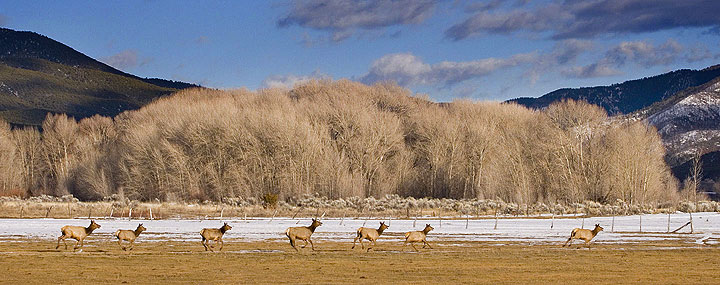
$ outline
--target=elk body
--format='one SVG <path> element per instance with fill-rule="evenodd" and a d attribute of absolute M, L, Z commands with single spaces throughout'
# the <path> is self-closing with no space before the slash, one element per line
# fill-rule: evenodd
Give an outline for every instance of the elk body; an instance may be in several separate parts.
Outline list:
<path fill-rule="evenodd" d="M 297 240 L 305 241 L 305 245 L 301 248 L 305 248 L 309 242 L 313 251 L 314 251 L 314 245 L 311 240 L 311 236 L 317 228 L 323 224 L 318 220 L 312 218 L 312 225 L 305 227 L 291 227 L 286 230 L 286 236 L 289 238 L 291 246 L 297 251 L 299 251 L 296 246 Z"/>
<path fill-rule="evenodd" d="M 87 227 L 66 225 L 61 228 L 61 235 L 58 239 L 56 249 L 58 249 L 60 245 L 60 241 L 62 240 L 65 246 L 65 249 L 67 249 L 67 244 L 65 240 L 68 238 L 71 238 L 77 240 L 76 244 L 73 248 L 73 250 L 77 250 L 78 248 L 82 248 L 84 239 L 89 235 L 95 230 L 102 227 L 93 220 L 92 219 L 90 225 Z"/>
<path fill-rule="evenodd" d="M 222 236 L 223 236 L 225 232 L 232 229 L 232 227 L 226 223 L 222 227 L 218 228 L 204 228 L 200 233 L 202 237 L 202 242 L 201 242 L 205 249 L 205 251 L 209 250 L 214 252 L 214 245 L 210 245 L 208 242 L 212 240 L 215 244 L 220 243 L 220 247 L 219 251 L 221 251 L 223 247 L 224 243 L 222 240 Z"/>
<path fill-rule="evenodd" d="M 604 229 L 598 224 L 596 224 L 594 229 L 592 230 L 576 228 L 572 230 L 571 234 L 569 238 L 563 246 L 569 246 L 572 244 L 572 240 L 576 239 L 580 239 L 585 241 L 585 244 L 589 246 L 590 241 L 601 231 Z"/>
<path fill-rule="evenodd" d="M 138 225 L 138 226 L 134 231 L 132 230 L 117 230 L 114 234 L 114 236 L 118 239 L 118 243 L 120 247 L 124 250 L 128 250 L 122 245 L 122 241 L 128 241 L 130 245 L 129 249 L 132 250 L 134 246 L 134 242 L 141 232 L 147 230 L 143 225 L 142 223 Z"/>
<path fill-rule="evenodd" d="M 352 249 L 354 249 L 358 239 L 360 240 L 361 248 L 365 249 L 364 248 L 363 240 L 366 239 L 372 242 L 373 246 L 376 246 L 376 241 L 383 232 L 385 230 L 390 227 L 383 223 L 385 222 L 380 222 L 380 227 L 377 229 L 361 227 L 357 230 L 357 235 L 354 239 Z M 369 252 L 371 248 L 369 244 L 367 251 Z"/>
<path fill-rule="evenodd" d="M 405 236 L 405 240 L 403 246 L 403 251 L 408 242 L 416 251 L 420 251 L 414 246 L 414 243 L 418 242 L 422 242 L 424 243 L 423 248 L 426 246 L 432 249 L 432 247 L 427 243 L 426 239 L 427 235 L 430 231 L 434 229 L 434 228 L 429 225 L 431 224 L 426 224 L 425 228 L 421 231 L 406 232 Z"/>

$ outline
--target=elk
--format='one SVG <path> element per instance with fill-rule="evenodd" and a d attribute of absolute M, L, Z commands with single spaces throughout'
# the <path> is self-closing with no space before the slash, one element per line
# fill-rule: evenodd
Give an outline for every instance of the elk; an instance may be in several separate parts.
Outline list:
<path fill-rule="evenodd" d="M 596 224 L 594 229 L 592 230 L 576 228 L 572 230 L 571 235 L 563 246 L 569 246 L 572 244 L 572 240 L 575 239 L 581 239 L 585 241 L 585 245 L 589 245 L 590 241 L 600 232 L 604 229 L 598 224 Z"/>
<path fill-rule="evenodd" d="M 128 241 L 130 245 L 129 250 L 132 250 L 134 246 L 134 242 L 141 232 L 147 230 L 143 225 L 141 222 L 134 231 L 132 230 L 117 230 L 114 234 L 114 236 L 118 239 L 118 243 L 120 247 L 124 250 L 128 250 L 122 245 L 122 241 Z"/>
<path fill-rule="evenodd" d="M 314 245 L 310 239 L 312 234 L 313 234 L 317 227 L 321 226 L 323 224 L 319 220 L 313 219 L 311 225 L 306 227 L 291 227 L 286 230 L 285 234 L 290 239 L 290 244 L 295 250 L 299 252 L 298 248 L 296 246 L 296 241 L 301 240 L 305 241 L 305 245 L 302 246 L 302 248 L 305 248 L 309 242 L 313 251 L 314 251 Z"/>
<path fill-rule="evenodd" d="M 77 240 L 76 244 L 73 248 L 73 251 L 77 250 L 79 247 L 82 252 L 83 243 L 84 239 L 89 235 L 95 230 L 102 227 L 93 220 L 91 220 L 89 227 L 74 226 L 66 225 L 61 228 L 61 235 L 58 239 L 56 249 L 58 249 L 60 245 L 60 241 L 62 240 L 65 246 L 65 250 L 67 248 L 66 238 L 71 238 Z"/>
<path fill-rule="evenodd" d="M 376 246 L 376 241 L 383 232 L 385 230 L 390 227 L 383 223 L 385 222 L 380 222 L 380 227 L 377 229 L 361 227 L 357 229 L 357 235 L 353 241 L 353 245 L 351 249 L 355 249 L 356 242 L 358 239 L 360 240 L 361 248 L 365 249 L 364 248 L 363 240 L 366 239 L 372 242 L 373 246 Z M 369 244 L 367 251 L 369 252 L 371 248 Z"/>
<path fill-rule="evenodd" d="M 427 235 L 430 231 L 434 229 L 434 228 L 429 225 L 431 224 L 426 224 L 425 228 L 421 231 L 414 231 L 405 233 L 405 240 L 403 246 L 403 251 L 408 242 L 409 243 L 410 243 L 413 248 L 417 251 L 419 251 L 414 245 L 415 242 L 422 242 L 424 243 L 423 248 L 426 246 L 432 249 L 432 247 L 427 243 L 426 239 Z"/>
<path fill-rule="evenodd" d="M 224 243 L 222 237 L 226 231 L 233 229 L 232 227 L 226 223 L 222 227 L 218 228 L 204 228 L 200 233 L 202 237 L 202 242 L 201 242 L 205 249 L 205 251 L 209 250 L 213 252 L 214 245 L 220 242 L 220 247 L 219 251 L 221 251 L 223 247 Z M 212 240 L 215 244 L 211 245 L 208 242 Z"/>

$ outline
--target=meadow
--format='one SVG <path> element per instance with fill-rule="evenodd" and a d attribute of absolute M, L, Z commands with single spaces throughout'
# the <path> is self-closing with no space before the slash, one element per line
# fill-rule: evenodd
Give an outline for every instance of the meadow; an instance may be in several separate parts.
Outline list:
<path fill-rule="evenodd" d="M 109 241 L 91 241 L 84 252 L 78 253 L 54 250 L 53 241 L 0 242 L 0 269 L 5 273 L 4 282 L 14 283 L 85 282 L 110 283 L 195 283 L 200 282 L 223 283 L 266 283 L 275 282 L 308 284 L 362 282 L 385 283 L 483 283 L 487 284 L 530 283 L 606 283 L 718 284 L 720 277 L 716 271 L 720 263 L 720 249 L 716 246 L 688 246 L 674 242 L 637 245 L 596 245 L 592 249 L 564 248 L 557 245 L 533 245 L 521 244 L 499 245 L 481 242 L 473 242 L 459 248 L 451 242 L 436 242 L 434 250 L 424 250 L 419 253 L 409 251 L 401 252 L 399 244 L 380 241 L 377 250 L 369 253 L 359 250 L 351 251 L 347 242 L 316 242 L 318 250 L 314 252 L 304 251 L 295 254 L 286 242 L 226 242 L 225 250 L 220 253 L 205 252 L 198 242 L 166 242 L 142 243 L 131 252 L 125 252 Z"/>
<path fill-rule="evenodd" d="M 688 215 L 684 213 L 635 215 L 614 217 L 510 218 L 476 217 L 472 219 L 442 219 L 427 217 L 419 219 L 327 218 L 312 237 L 317 251 L 306 248 L 296 253 L 287 242 L 284 231 L 287 227 L 309 224 L 309 218 L 263 218 L 135 220 L 121 219 L 96 219 L 103 226 L 87 238 L 82 251 L 72 252 L 72 239 L 69 250 L 55 249 L 59 228 L 65 225 L 87 226 L 88 219 L 0 219 L 0 271 L 11 272 L 4 281 L 12 283 L 39 282 L 96 282 L 185 283 L 189 282 L 246 283 L 292 282 L 301 284 L 363 282 L 390 283 L 554 283 L 627 283 L 706 284 L 720 282 L 716 270 L 720 263 L 720 214 L 715 212 L 694 213 L 694 233 L 686 227 L 676 233 L 667 233 L 668 221 L 672 231 L 686 222 Z M 381 220 L 390 225 L 370 253 L 358 248 L 351 250 L 355 229 L 361 226 L 376 227 Z M 225 221 L 234 227 L 224 235 L 225 245 L 221 252 L 206 252 L 200 243 L 199 230 L 206 227 L 219 227 Z M 561 247 L 573 227 L 591 228 L 596 222 L 605 228 L 588 248 L 577 241 L 570 247 Z M 122 251 L 111 234 L 118 229 L 132 229 L 142 222 L 149 230 L 141 234 L 133 251 Z M 403 247 L 403 232 L 421 229 L 427 222 L 436 228 L 427 237 L 434 249 Z M 643 229 L 638 228 L 641 217 Z"/>

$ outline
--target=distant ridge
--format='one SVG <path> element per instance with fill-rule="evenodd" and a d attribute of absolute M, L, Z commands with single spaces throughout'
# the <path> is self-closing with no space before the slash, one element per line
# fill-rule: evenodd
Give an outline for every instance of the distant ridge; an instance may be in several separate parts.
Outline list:
<path fill-rule="evenodd" d="M 10 57 L 42 59 L 61 64 L 71 66 L 98 70 L 142 80 L 148 83 L 163 87 L 181 89 L 196 87 L 200 87 L 199 85 L 177 81 L 168 80 L 156 78 L 143 78 L 120 71 L 104 63 L 98 61 L 68 46 L 43 35 L 34 32 L 26 31 L 16 31 L 5 28 L 0 28 L 0 59 Z"/>
<path fill-rule="evenodd" d="M 37 33 L 0 28 L 0 117 L 14 125 L 40 125 L 48 113 L 62 113 L 80 119 L 94 115 L 113 116 L 127 110 L 137 109 L 157 98 L 186 88 L 201 87 L 194 84 L 155 78 L 143 78 L 123 72 L 85 55 L 59 42 Z"/>
<path fill-rule="evenodd" d="M 566 99 L 583 100 L 602 107 L 611 115 L 628 114 L 669 98 L 676 93 L 685 89 L 702 85 L 720 76 L 720 64 L 700 70 L 683 69 L 659 75 L 606 86 L 575 88 L 565 88 L 554 91 L 537 98 L 526 97 L 508 100 L 530 108 L 541 109 L 546 107 L 553 103 Z"/>

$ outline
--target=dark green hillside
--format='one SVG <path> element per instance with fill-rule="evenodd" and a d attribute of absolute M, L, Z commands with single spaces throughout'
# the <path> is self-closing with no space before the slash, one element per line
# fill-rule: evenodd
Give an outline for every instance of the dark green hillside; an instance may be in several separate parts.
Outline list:
<path fill-rule="evenodd" d="M 13 124 L 28 125 L 40 125 L 47 112 L 58 113 L 64 113 L 77 118 L 83 118 L 98 114 L 106 116 L 114 116 L 126 110 L 136 109 L 158 97 L 177 91 L 177 89 L 160 87 L 131 78 L 98 70 L 62 65 L 39 59 L 22 59 L 30 69 L 16 68 L 13 61 L 20 59 L 14 59 L 10 62 L 0 62 L 0 117 Z"/>
<path fill-rule="evenodd" d="M 124 111 L 138 108 L 161 96 L 167 95 L 179 90 L 199 86 L 187 83 L 154 78 L 141 78 L 123 72 L 91 58 L 59 42 L 33 32 L 21 32 L 0 28 L 0 117 L 14 125 L 40 125 L 47 113 L 65 113 L 79 119 L 97 114 L 105 116 L 114 116 Z"/>

